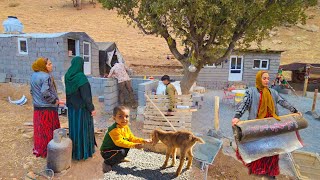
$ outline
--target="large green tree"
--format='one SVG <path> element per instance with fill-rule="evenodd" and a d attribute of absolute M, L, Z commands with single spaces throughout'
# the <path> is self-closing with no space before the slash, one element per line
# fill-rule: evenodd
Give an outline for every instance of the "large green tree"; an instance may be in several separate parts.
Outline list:
<path fill-rule="evenodd" d="M 260 42 L 268 36 L 269 31 L 278 26 L 285 24 L 295 24 L 299 22 L 305 22 L 306 18 L 305 10 L 310 6 L 316 5 L 317 0 L 99 0 L 105 8 L 117 10 L 118 14 L 127 19 L 128 23 L 138 27 L 147 35 L 154 35 L 163 37 L 166 41 L 170 50 L 177 60 L 183 65 L 184 71 L 184 76 L 181 82 L 182 93 L 186 94 L 196 79 L 202 67 L 207 64 L 220 63 L 227 58 L 235 47 L 249 47 L 252 42 Z M 192 64 L 198 69 L 194 72 L 188 71 L 188 67 Z"/>

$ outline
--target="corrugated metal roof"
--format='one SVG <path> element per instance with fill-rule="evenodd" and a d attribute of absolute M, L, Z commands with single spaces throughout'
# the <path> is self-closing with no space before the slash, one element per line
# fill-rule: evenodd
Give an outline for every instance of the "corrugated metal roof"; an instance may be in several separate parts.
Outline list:
<path fill-rule="evenodd" d="M 0 38 L 16 37 L 33 38 L 54 38 L 59 37 L 65 35 L 70 32 L 62 32 L 60 33 L 33 33 L 17 34 L 0 34 Z"/>
<path fill-rule="evenodd" d="M 286 50 L 280 50 L 264 49 L 259 49 L 249 48 L 247 49 L 234 49 L 234 51 L 243 52 L 259 53 L 281 53 L 285 51 Z"/>
<path fill-rule="evenodd" d="M 291 63 L 292 64 L 280 65 L 280 66 L 283 70 L 287 71 L 291 71 L 296 70 L 303 69 L 305 68 L 307 64 L 310 64 L 311 66 L 320 67 L 320 64 L 316 64 L 310 63 L 312 64 L 308 63 Z"/>

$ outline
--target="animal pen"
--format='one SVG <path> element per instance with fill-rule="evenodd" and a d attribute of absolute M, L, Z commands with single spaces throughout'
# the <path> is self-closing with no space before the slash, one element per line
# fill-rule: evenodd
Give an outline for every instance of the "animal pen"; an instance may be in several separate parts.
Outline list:
<path fill-rule="evenodd" d="M 143 132 L 150 134 L 155 129 L 161 129 L 166 131 L 170 131 L 186 130 L 191 131 L 192 113 L 198 110 L 192 108 L 192 104 L 193 104 L 191 95 L 176 95 L 176 107 L 174 110 L 174 116 L 164 116 L 163 112 L 168 110 L 169 103 L 169 99 L 167 95 L 154 95 L 146 94 L 146 108 L 144 114 L 145 118 L 143 128 Z M 205 175 L 204 179 L 207 179 L 208 170 L 208 166 L 213 164 L 215 158 L 222 146 L 222 140 L 213 137 L 207 136 L 200 136 L 206 143 L 202 145 L 196 144 L 194 148 L 194 158 L 201 163 L 201 170 L 205 170 Z M 164 152 L 165 146 L 161 143 L 157 145 L 155 151 Z"/>
<path fill-rule="evenodd" d="M 144 114 L 145 118 L 143 128 L 143 132 L 147 133 L 151 133 L 155 129 L 159 128 L 166 131 L 178 129 L 176 130 L 187 130 L 191 131 L 191 126 L 192 112 L 196 112 L 196 109 L 189 108 L 192 106 L 192 95 L 176 95 L 176 107 L 173 112 L 174 116 L 168 116 L 166 117 L 170 123 L 164 118 L 162 112 L 168 110 L 169 103 L 169 99 L 167 95 L 147 95 L 148 97 L 146 103 L 146 108 Z M 170 122 L 171 123 L 174 128 L 171 127 Z M 154 104 L 153 106 L 152 101 Z"/>

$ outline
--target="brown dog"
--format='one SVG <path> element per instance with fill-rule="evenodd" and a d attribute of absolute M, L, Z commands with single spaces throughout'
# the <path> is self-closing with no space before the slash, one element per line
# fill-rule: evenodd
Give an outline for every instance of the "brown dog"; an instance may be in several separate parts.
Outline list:
<path fill-rule="evenodd" d="M 164 163 L 161 168 L 166 168 L 168 163 L 169 156 L 172 155 L 172 162 L 171 166 L 174 166 L 176 161 L 176 152 L 177 148 L 180 148 L 180 163 L 178 168 L 176 172 L 176 176 L 178 176 L 181 174 L 183 163 L 184 165 L 185 158 L 187 155 L 188 159 L 187 169 L 190 169 L 192 162 L 193 158 L 192 149 L 196 142 L 204 143 L 204 142 L 201 138 L 194 136 L 191 132 L 187 131 L 177 131 L 177 132 L 158 130 L 154 130 L 152 134 L 152 142 L 154 146 L 159 140 L 164 144 L 167 146 L 166 153 L 166 159 Z"/>

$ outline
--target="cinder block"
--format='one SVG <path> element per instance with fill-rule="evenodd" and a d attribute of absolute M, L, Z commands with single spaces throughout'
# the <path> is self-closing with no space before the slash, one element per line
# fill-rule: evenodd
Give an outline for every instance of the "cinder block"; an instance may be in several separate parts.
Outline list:
<path fill-rule="evenodd" d="M 104 98 L 107 100 L 115 98 L 117 98 L 117 93 L 115 92 L 111 92 L 113 93 L 105 94 L 104 93 Z"/>
<path fill-rule="evenodd" d="M 0 73 L 0 83 L 5 83 L 6 81 L 6 73 Z"/>
<path fill-rule="evenodd" d="M 114 81 L 105 81 L 101 84 L 103 84 L 103 87 L 108 87 L 115 86 L 116 85 Z"/>
<path fill-rule="evenodd" d="M 113 86 L 109 87 L 104 87 L 104 94 L 109 94 L 116 91 L 116 88 Z"/>

